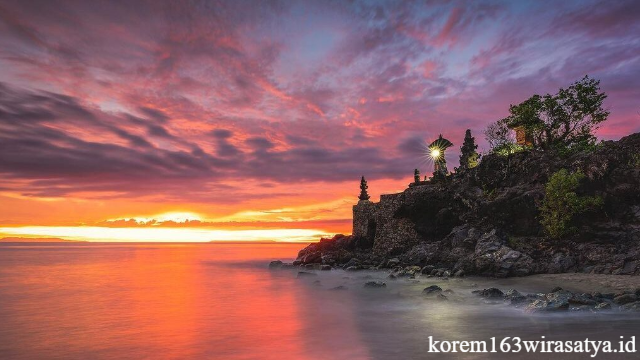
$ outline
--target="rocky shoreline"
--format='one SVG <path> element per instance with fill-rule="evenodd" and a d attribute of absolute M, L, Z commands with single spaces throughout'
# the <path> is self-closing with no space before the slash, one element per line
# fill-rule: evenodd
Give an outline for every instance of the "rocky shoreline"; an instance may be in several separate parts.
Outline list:
<path fill-rule="evenodd" d="M 640 282 L 636 276 L 597 275 L 605 278 L 598 278 L 588 274 L 568 274 L 574 283 L 574 289 L 570 290 L 557 286 L 547 292 L 521 292 L 514 288 L 489 287 L 480 289 L 474 280 L 483 280 L 484 278 L 463 279 L 464 273 L 452 274 L 448 269 L 434 269 L 428 266 L 421 268 L 416 266 L 398 267 L 393 269 L 359 268 L 351 266 L 346 269 L 334 268 L 328 265 L 312 264 L 301 264 L 299 261 L 288 263 L 277 260 L 269 264 L 270 270 L 290 270 L 300 279 L 313 279 L 313 285 L 321 286 L 321 281 L 317 280 L 318 272 L 332 271 L 337 272 L 344 272 L 345 276 L 355 272 L 367 274 L 359 277 L 361 287 L 368 289 L 385 289 L 388 282 L 406 281 L 416 284 L 426 284 L 436 282 L 441 285 L 432 284 L 423 288 L 421 294 L 426 300 L 460 302 L 465 302 L 465 296 L 471 294 L 483 300 L 487 304 L 502 304 L 522 310 L 527 313 L 570 312 L 640 311 Z M 541 275 L 518 279 L 516 286 L 522 286 L 530 280 L 558 281 L 552 276 Z M 466 280 L 471 281 L 466 290 L 453 290 L 444 285 Z M 328 290 L 349 290 L 345 285 L 330 287 Z M 619 290 L 624 287 L 631 290 Z"/>

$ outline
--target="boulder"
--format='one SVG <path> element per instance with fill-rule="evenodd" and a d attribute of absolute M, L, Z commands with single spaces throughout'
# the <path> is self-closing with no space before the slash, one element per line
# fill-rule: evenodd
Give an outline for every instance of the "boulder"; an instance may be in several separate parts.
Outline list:
<path fill-rule="evenodd" d="M 388 268 L 392 268 L 399 265 L 400 261 L 398 258 L 392 258 L 388 260 L 386 265 Z"/>
<path fill-rule="evenodd" d="M 630 303 L 632 303 L 638 301 L 638 297 L 634 294 L 624 294 L 617 296 L 613 299 L 614 303 L 618 304 L 619 305 L 624 305 Z"/>
<path fill-rule="evenodd" d="M 432 285 L 428 287 L 424 289 L 423 289 L 422 293 L 425 295 L 434 295 L 438 293 L 442 292 L 442 288 L 436 285 Z"/>
<path fill-rule="evenodd" d="M 283 266 L 283 262 L 279 260 L 274 260 L 276 261 L 271 261 L 268 266 L 271 269 L 281 268 Z"/>
<path fill-rule="evenodd" d="M 474 293 L 482 297 L 489 298 L 502 298 L 504 297 L 504 293 L 500 290 L 496 288 L 487 288 L 489 289 L 477 290 L 476 290 L 471 293 Z"/>
<path fill-rule="evenodd" d="M 381 281 L 369 281 L 364 284 L 365 289 L 366 288 L 382 288 L 386 287 L 386 283 L 385 283 Z"/>

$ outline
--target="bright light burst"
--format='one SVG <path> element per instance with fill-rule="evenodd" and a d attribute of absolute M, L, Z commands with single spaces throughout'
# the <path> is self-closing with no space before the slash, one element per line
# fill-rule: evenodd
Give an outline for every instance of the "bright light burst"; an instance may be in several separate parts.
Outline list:
<path fill-rule="evenodd" d="M 430 156 L 434 159 L 436 159 L 440 157 L 441 153 L 439 149 L 437 148 L 433 148 L 430 153 Z"/>

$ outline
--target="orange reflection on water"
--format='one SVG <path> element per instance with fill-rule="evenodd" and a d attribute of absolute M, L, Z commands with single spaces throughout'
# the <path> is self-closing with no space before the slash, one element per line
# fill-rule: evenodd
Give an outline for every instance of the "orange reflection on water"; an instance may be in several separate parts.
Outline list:
<path fill-rule="evenodd" d="M 60 248 L 35 247 L 18 252 L 18 258 L 0 271 L 4 280 L 0 293 L 9 302 L 0 311 L 0 352 L 18 358 L 60 357 L 65 358 L 169 358 L 280 359 L 286 357 L 301 359 L 317 359 L 331 357 L 332 348 L 316 335 L 328 328 L 340 328 L 336 336 L 351 358 L 368 358 L 358 338 L 356 326 L 345 311 L 332 314 L 320 311 L 322 297 L 313 292 L 313 287 L 295 278 L 295 273 L 267 271 L 265 259 L 292 257 L 301 245 L 94 245 L 67 245 Z M 0 251 L 0 260 L 6 253 Z"/>

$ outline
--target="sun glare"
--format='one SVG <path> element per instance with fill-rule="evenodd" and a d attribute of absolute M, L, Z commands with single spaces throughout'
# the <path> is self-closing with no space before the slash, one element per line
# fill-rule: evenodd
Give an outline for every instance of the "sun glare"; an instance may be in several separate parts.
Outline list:
<path fill-rule="evenodd" d="M 441 153 L 439 149 L 435 148 L 433 149 L 432 149 L 430 154 L 432 158 L 436 159 L 440 157 Z"/>
<path fill-rule="evenodd" d="M 0 234 L 5 235 L 25 237 L 53 237 L 68 240 L 107 242 L 197 242 L 224 241 L 271 241 L 302 242 L 315 241 L 321 237 L 331 235 L 319 230 L 309 229 L 272 229 L 250 230 L 222 230 L 191 228 L 114 228 L 83 226 L 76 227 L 60 226 L 28 226 L 24 227 L 0 227 Z"/>

